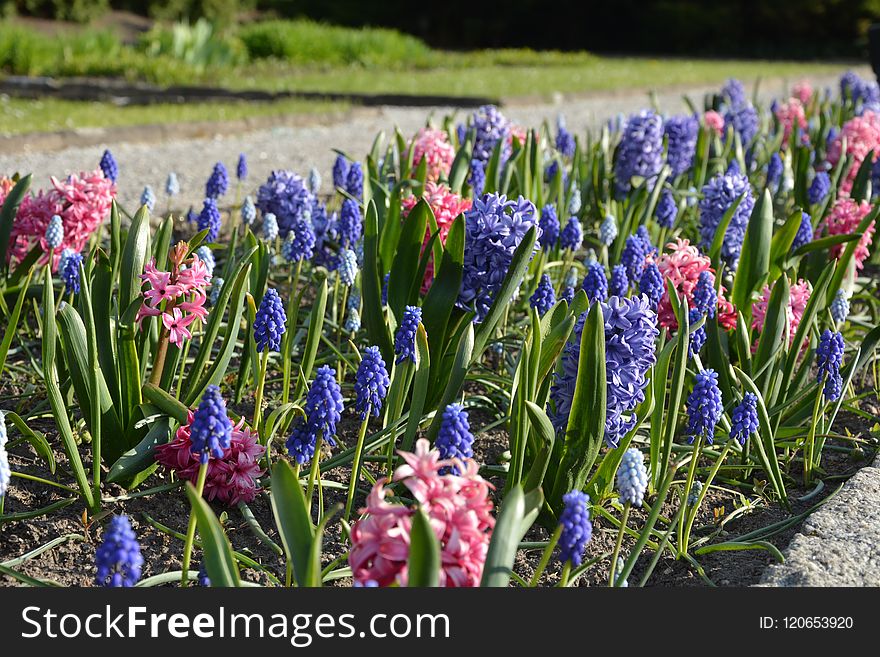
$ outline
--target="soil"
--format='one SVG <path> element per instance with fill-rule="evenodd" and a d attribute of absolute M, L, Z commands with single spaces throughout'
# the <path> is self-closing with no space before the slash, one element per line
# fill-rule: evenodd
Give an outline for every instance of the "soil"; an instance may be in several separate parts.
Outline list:
<path fill-rule="evenodd" d="M 79 534 L 85 539 L 65 542 L 16 568 L 27 575 L 74 586 L 91 586 L 94 578 L 94 551 L 101 535 L 101 516 L 84 521 L 85 507 L 77 501 L 59 511 L 29 520 L 0 524 L 0 562 L 17 557 L 60 536 Z M 155 527 L 148 519 L 184 534 L 190 509 L 183 494 L 173 491 L 104 505 L 104 513 L 127 513 L 140 542 L 144 560 L 143 578 L 180 568 L 183 541 Z M 692 541 L 714 532 L 712 543 L 726 541 L 809 510 L 836 488 L 833 481 L 807 501 L 797 499 L 810 492 L 792 484 L 789 490 L 793 506 L 790 513 L 778 504 L 768 502 L 758 495 L 750 496 L 755 506 L 720 528 L 718 524 L 744 503 L 744 495 L 712 488 L 702 504 L 695 523 Z M 690 563 L 674 559 L 667 550 L 646 582 L 648 586 L 747 586 L 756 583 L 772 560 L 771 553 L 761 550 L 715 552 L 698 558 L 706 577 L 702 577 Z M 284 561 L 254 535 L 238 509 L 214 506 L 235 549 L 260 563 L 269 572 L 283 581 Z M 36 509 L 67 498 L 65 491 L 15 477 L 6 498 L 5 514 Z M 500 428 L 478 433 L 474 446 L 478 462 L 498 463 L 507 448 L 507 433 Z M 588 545 L 584 561 L 612 553 L 618 530 L 602 517 L 593 517 L 593 537 Z M 840 482 L 871 461 L 870 452 L 858 461 L 841 452 L 827 451 L 823 463 L 828 477 Z M 10 465 L 14 471 L 51 479 L 44 461 L 26 444 L 10 449 Z M 281 544 L 274 525 L 268 494 L 264 491 L 249 506 L 262 528 L 275 543 Z M 346 553 L 340 521 L 331 522 L 324 539 L 324 564 Z M 606 586 L 611 559 L 606 556 L 579 578 L 577 586 Z M 858 415 L 842 411 L 836 429 L 869 439 L 870 426 Z M 541 549 L 519 551 L 514 570 L 525 579 L 530 579 L 541 557 Z M 347 417 L 340 425 L 339 443 L 345 447 L 356 441 L 357 421 Z M 654 554 L 648 549 L 637 562 L 628 580 L 637 584 Z M 767 539 L 782 551 L 803 521 Z M 73 486 L 63 453 L 56 453 L 57 465 L 55 480 Z M 324 489 L 325 509 L 345 501 L 342 489 Z M 268 574 L 249 568 L 242 573 L 246 580 L 270 585 Z M 551 564 L 539 582 L 551 586 L 559 580 L 559 566 Z M 348 481 L 350 469 L 341 467 L 323 474 L 326 480 Z M 644 524 L 646 512 L 633 508 L 628 526 L 637 530 Z M 170 476 L 159 471 L 142 487 L 157 486 L 171 481 Z M 528 541 L 547 541 L 547 531 L 537 526 L 524 538 Z M 673 517 L 679 500 L 675 497 L 662 508 L 662 517 Z M 472 421 L 475 428 L 488 423 L 490 414 L 473 413 Z M 104 497 L 124 495 L 125 491 L 113 485 L 105 486 Z M 635 540 L 625 535 L 621 555 L 627 555 Z M 18 585 L 15 579 L 0 574 L 0 586 Z M 367 487 L 363 479 L 356 506 L 362 502 Z M 486 477 L 500 489 L 504 481 L 490 474 Z M 877 411 L 877 400 L 871 399 L 865 410 Z M 35 428 L 51 432 L 50 420 Z M 350 586 L 348 577 L 331 583 Z M 376 476 L 374 464 L 365 465 Z M 200 556 L 194 555 L 194 569 Z"/>

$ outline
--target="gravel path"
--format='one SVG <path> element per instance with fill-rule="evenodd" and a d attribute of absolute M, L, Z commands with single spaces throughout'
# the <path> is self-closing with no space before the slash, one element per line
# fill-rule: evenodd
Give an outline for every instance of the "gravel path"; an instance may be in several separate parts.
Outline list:
<path fill-rule="evenodd" d="M 791 541 L 784 553 L 786 563 L 773 565 L 764 573 L 760 586 L 880 586 L 880 457 L 872 465 L 862 468 L 847 482 L 839 493 L 806 520 L 801 530 Z"/>
<path fill-rule="evenodd" d="M 339 148 L 358 159 L 369 151 L 374 137 L 380 130 L 391 136 L 395 125 L 406 135 L 414 134 L 430 115 L 440 119 L 455 108 L 417 108 L 383 107 L 378 109 L 355 109 L 341 122 L 306 121 L 299 127 L 284 126 L 196 139 L 174 139 L 173 128 L 165 131 L 167 138 L 155 143 L 126 143 L 125 137 L 102 143 L 100 130 L 83 131 L 94 135 L 93 145 L 70 147 L 50 152 L 38 152 L 26 146 L 22 151 L 0 153 L 0 173 L 36 172 L 35 187 L 47 186 L 49 174 L 61 177 L 71 172 L 91 169 L 97 165 L 104 148 L 110 147 L 120 165 L 119 198 L 123 207 L 132 208 L 138 204 L 144 185 L 151 185 L 159 198 L 158 208 L 165 210 L 164 182 L 169 171 L 176 171 L 182 191 L 172 206 L 184 210 L 191 205 L 200 208 L 204 192 L 204 183 L 216 161 L 223 161 L 232 173 L 239 153 L 243 152 L 248 156 L 250 167 L 249 187 L 258 185 L 274 169 L 291 169 L 305 175 L 311 166 L 317 166 L 325 180 L 330 180 L 330 168 L 335 157 L 332 148 Z M 565 115 L 569 129 L 582 131 L 620 113 L 631 113 L 649 105 L 650 99 L 644 90 L 573 97 L 558 96 L 554 101 L 521 99 L 505 103 L 504 113 L 519 124 L 538 127 L 545 119 L 553 124 L 560 113 Z M 699 105 L 704 94 L 714 92 L 718 87 L 666 88 L 656 93 L 655 102 L 662 111 L 672 113 L 688 111 L 682 96 L 687 95 Z M 794 80 L 775 79 L 762 82 L 761 90 L 763 100 L 782 95 Z M 813 79 L 815 88 L 836 87 L 837 78 Z"/>

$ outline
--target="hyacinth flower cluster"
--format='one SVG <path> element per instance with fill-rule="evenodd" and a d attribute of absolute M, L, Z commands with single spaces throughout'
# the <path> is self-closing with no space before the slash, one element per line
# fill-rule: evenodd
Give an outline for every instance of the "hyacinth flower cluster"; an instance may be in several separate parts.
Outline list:
<path fill-rule="evenodd" d="M 845 347 L 844 339 L 841 333 L 825 329 L 820 337 L 819 343 L 816 349 L 816 364 L 818 372 L 817 378 L 820 384 L 824 382 L 823 393 L 826 400 L 835 402 L 841 395 L 843 384 L 842 377 L 840 373 Z"/>
<path fill-rule="evenodd" d="M 627 295 L 629 288 L 629 282 L 625 266 L 619 264 L 612 267 L 611 275 L 609 279 L 609 296 L 615 296 L 622 297 Z"/>
<path fill-rule="evenodd" d="M 757 396 L 750 392 L 744 394 L 742 402 L 733 409 L 731 416 L 731 422 L 730 439 L 737 441 L 744 446 L 748 438 L 758 430 L 757 400 Z"/>
<path fill-rule="evenodd" d="M 689 443 L 693 443 L 695 439 L 702 438 L 709 444 L 713 443 L 716 426 L 720 419 L 723 411 L 722 395 L 718 383 L 718 373 L 711 369 L 707 369 L 697 373 L 692 391 L 687 400 L 687 415 L 688 419 L 686 431 Z"/>
<path fill-rule="evenodd" d="M 155 259 L 151 260 L 145 267 L 144 273 L 140 278 L 149 288 L 143 292 L 144 302 L 137 311 L 136 320 L 139 326 L 147 317 L 159 317 L 169 342 L 178 347 L 182 346 L 184 341 L 192 337 L 189 327 L 195 320 L 205 320 L 208 311 L 205 307 L 206 291 L 211 279 L 206 266 L 196 254 L 188 255 L 188 245 L 184 242 L 180 242 L 171 251 L 169 257 L 170 271 L 157 270 Z"/>
<path fill-rule="evenodd" d="M 222 162 L 217 162 L 214 167 L 206 183 L 206 190 L 205 194 L 206 198 L 217 199 L 226 194 L 229 186 L 229 177 L 228 172 L 225 166 Z"/>
<path fill-rule="evenodd" d="M 530 298 L 530 303 L 531 307 L 536 309 L 539 315 L 542 316 L 556 304 L 556 296 L 554 288 L 548 274 L 542 274 L 541 279 L 534 293 Z"/>
<path fill-rule="evenodd" d="M 600 243 L 606 246 L 611 246 L 618 235 L 618 228 L 616 219 L 612 214 L 607 214 L 601 223 L 599 229 L 599 239 Z"/>
<path fill-rule="evenodd" d="M 572 158 L 576 150 L 576 141 L 574 136 L 567 128 L 564 116 L 560 115 L 557 120 L 557 134 L 555 140 L 555 146 L 557 151 L 565 158 Z"/>
<path fill-rule="evenodd" d="M 326 364 L 317 369 L 313 382 L 307 394 L 303 408 L 305 412 L 305 418 L 298 416 L 294 423 L 292 432 L 286 443 L 289 455 L 300 465 L 310 462 L 315 454 L 319 437 L 331 446 L 335 446 L 336 429 L 344 407 L 340 387 L 336 380 L 336 372 Z"/>
<path fill-rule="evenodd" d="M 577 490 L 573 490 L 563 496 L 563 509 L 559 519 L 560 530 L 558 544 L 560 561 L 576 567 L 581 565 L 586 547 L 592 536 L 592 525 L 589 509 L 590 497 L 585 493 Z"/>
<path fill-rule="evenodd" d="M 260 492 L 259 479 L 264 473 L 259 464 L 260 460 L 265 452 L 265 447 L 260 444 L 256 435 L 245 425 L 243 417 L 237 424 L 231 426 L 228 444 L 219 451 L 220 455 L 208 461 L 203 495 L 210 501 L 216 501 L 233 508 L 240 502 L 251 503 Z M 190 410 L 186 424 L 179 427 L 173 440 L 156 448 L 156 461 L 169 472 L 174 472 L 177 477 L 196 484 L 201 463 L 199 450 L 194 449 L 191 437 L 193 429 L 194 415 Z M 217 423 L 223 425 L 222 419 Z"/>
<path fill-rule="evenodd" d="M 115 183 L 117 182 L 119 174 L 118 164 L 111 151 L 107 148 L 103 153 L 99 163 L 99 166 L 105 178 Z"/>
<path fill-rule="evenodd" d="M 721 254 L 728 266 L 735 269 L 739 259 L 747 225 L 755 204 L 751 184 L 745 175 L 735 172 L 715 175 L 702 189 L 702 198 L 699 203 L 701 245 L 706 251 L 710 248 L 723 217 L 734 204 L 741 198 L 725 231 L 721 249 Z"/>
<path fill-rule="evenodd" d="M 314 202 L 314 198 L 303 178 L 291 171 L 283 170 L 276 170 L 271 172 L 267 180 L 259 188 L 257 193 L 256 206 L 264 216 L 268 214 L 274 214 L 280 235 L 283 238 L 301 222 L 305 219 L 307 214 L 311 212 Z"/>
<path fill-rule="evenodd" d="M 644 267 L 646 263 L 647 258 L 653 254 L 654 248 L 645 232 L 638 232 L 626 238 L 624 247 L 621 254 L 621 263 L 626 269 L 628 281 L 633 285 L 637 285 L 639 281 Z"/>
<path fill-rule="evenodd" d="M 359 414 L 362 421 L 366 420 L 369 413 L 378 418 L 381 414 L 382 406 L 390 385 L 390 379 L 379 348 L 371 345 L 362 351 L 362 358 L 356 374 L 355 387 L 355 411 Z"/>
<path fill-rule="evenodd" d="M 597 262 L 593 262 L 588 266 L 587 271 L 581 286 L 590 302 L 601 301 L 605 301 L 608 296 L 608 280 L 606 276 L 604 267 Z"/>
<path fill-rule="evenodd" d="M 647 384 L 646 375 L 655 362 L 655 343 L 659 332 L 656 325 L 657 318 L 646 297 L 630 298 L 611 297 L 602 307 L 605 329 L 607 388 L 607 403 L 604 442 L 613 449 L 625 434 L 635 426 L 636 419 L 631 413 L 644 399 L 644 389 Z M 585 312 L 578 320 L 571 338 L 564 348 L 561 373 L 556 376 L 550 394 L 555 410 L 551 418 L 558 433 L 564 433 L 567 426 L 576 384 L 580 351 L 580 338 L 586 318 Z"/>
<path fill-rule="evenodd" d="M 788 340 L 790 344 L 794 339 L 812 292 L 812 286 L 809 281 L 800 280 L 790 286 L 790 293 L 786 313 L 788 320 Z M 752 308 L 752 321 L 751 325 L 758 336 L 763 331 L 772 291 L 770 287 L 765 285 L 762 292 L 762 297 L 754 302 Z M 758 344 L 756 339 L 755 346 Z"/>
<path fill-rule="evenodd" d="M 53 268 L 57 267 L 61 252 L 66 248 L 78 253 L 84 250 L 90 237 L 109 215 L 112 202 L 116 195 L 115 183 L 99 170 L 90 173 L 72 174 L 63 180 L 51 177 L 52 188 L 29 194 L 21 202 L 10 230 L 7 256 L 12 263 L 21 262 L 35 245 L 39 245 L 44 252 L 54 251 Z M 50 246 L 47 240 L 47 233 L 54 216 L 60 217 L 60 242 Z M 12 185 L 4 183 L 1 202 Z"/>
<path fill-rule="evenodd" d="M 583 240 L 583 229 L 580 220 L 575 216 L 571 216 L 567 222 L 560 235 L 560 245 L 563 250 L 576 251 L 581 247 Z"/>
<path fill-rule="evenodd" d="M 458 303 L 461 308 L 475 311 L 475 321 L 479 322 L 486 316 L 502 284 L 510 266 L 515 252 L 530 228 L 537 227 L 537 212 L 533 203 L 521 197 L 514 201 L 503 195 L 489 194 L 475 200 L 472 208 L 465 213 L 466 234 L 464 256 L 464 268 Z"/>
<path fill-rule="evenodd" d="M 256 314 L 253 327 L 254 337 L 258 352 L 271 351 L 280 351 L 282 338 L 286 330 L 286 313 L 280 297 L 274 288 L 269 288 L 264 295 Z"/>
<path fill-rule="evenodd" d="M 828 236 L 843 235 L 856 233 L 859 225 L 864 218 L 870 213 L 872 207 L 866 200 L 859 203 L 849 198 L 844 197 L 837 200 L 819 228 Z M 869 251 L 876 228 L 876 221 L 872 221 L 864 231 L 855 250 L 853 257 L 857 271 L 861 271 L 869 255 Z M 839 259 L 844 251 L 846 244 L 837 244 L 832 246 L 829 252 L 831 257 Z"/>
<path fill-rule="evenodd" d="M 814 234 L 811 217 L 806 212 L 802 212 L 801 222 L 795 237 L 792 243 L 791 252 L 793 253 L 803 246 L 809 243 L 813 240 Z"/>
<path fill-rule="evenodd" d="M 617 471 L 617 486 L 619 494 L 619 503 L 624 504 L 630 504 L 641 508 L 647 488 L 647 473 L 642 452 L 636 448 L 628 448 L 624 453 Z"/>
<path fill-rule="evenodd" d="M 807 122 L 805 110 L 802 102 L 797 97 L 793 97 L 786 101 L 776 106 L 774 113 L 775 117 L 783 131 L 782 149 L 786 149 L 793 133 L 796 135 L 800 134 L 806 137 Z"/>
<path fill-rule="evenodd" d="M 676 218 L 678 214 L 678 206 L 673 195 L 672 191 L 668 189 L 664 189 L 661 194 L 656 207 L 655 214 L 657 222 L 662 228 L 669 229 L 673 227 Z"/>
<path fill-rule="evenodd" d="M 207 231 L 205 238 L 206 242 L 211 243 L 216 242 L 219 238 L 222 225 L 222 220 L 220 212 L 215 199 L 209 197 L 204 200 L 202 209 L 198 216 L 198 227 L 199 231 Z"/>
<path fill-rule="evenodd" d="M 80 293 L 80 270 L 83 260 L 83 255 L 75 252 L 69 249 L 65 249 L 62 253 L 59 265 L 60 276 L 64 282 L 66 293 L 73 295 Z"/>
<path fill-rule="evenodd" d="M 408 360 L 415 364 L 416 356 L 416 334 L 422 318 L 422 308 L 415 306 L 406 306 L 403 317 L 395 335 L 394 347 L 394 351 L 397 356 L 395 363 L 399 363 Z"/>
<path fill-rule="evenodd" d="M 556 210 L 555 205 L 549 203 L 542 208 L 539 222 L 539 226 L 541 230 L 541 236 L 539 243 L 542 248 L 545 252 L 549 252 L 556 247 L 559 240 L 561 229 L 561 225 Z"/>
<path fill-rule="evenodd" d="M 473 161 L 481 163 L 483 170 L 490 160 L 492 153 L 499 141 L 502 143 L 502 161 L 507 161 L 510 150 L 506 148 L 511 129 L 511 125 L 507 118 L 495 106 L 487 105 L 479 108 L 473 115 L 471 119 L 471 128 L 474 133 Z"/>
<path fill-rule="evenodd" d="M 455 157 L 455 149 L 449 141 L 446 131 L 425 127 L 420 129 L 412 144 L 412 163 L 414 169 L 418 168 L 421 162 L 425 160 L 427 172 L 427 180 L 436 182 L 441 178 L 448 178 L 451 167 Z"/>
<path fill-rule="evenodd" d="M 842 158 L 848 157 L 852 158 L 852 164 L 845 178 L 840 185 L 842 194 L 848 194 L 863 163 L 870 153 L 872 163 L 876 162 L 880 156 L 880 113 L 872 111 L 866 111 L 860 116 L 856 116 L 844 123 L 840 131 L 831 141 L 828 145 L 827 160 L 832 167 L 837 165 Z"/>
<path fill-rule="evenodd" d="M 449 405 L 444 409 L 440 426 L 435 445 L 442 460 L 456 460 L 461 463 L 473 457 L 473 447 L 474 437 L 471 432 L 468 415 L 462 405 L 454 403 Z M 451 465 L 441 470 L 441 474 L 461 474 L 457 465 Z"/>
<path fill-rule="evenodd" d="M 140 580 L 143 563 L 143 559 L 138 541 L 128 517 L 124 515 L 113 515 L 104 531 L 101 543 L 96 550 L 95 561 L 97 571 L 95 581 L 97 586 L 118 588 L 125 587 L 132 587 Z"/>
<path fill-rule="evenodd" d="M 648 109 L 632 115 L 628 119 L 622 133 L 614 166 L 615 188 L 618 194 L 622 196 L 630 192 L 633 178 L 637 177 L 647 180 L 649 187 L 653 187 L 653 179 L 659 174 L 663 164 L 663 147 L 664 127 L 663 118 Z"/>
<path fill-rule="evenodd" d="M 440 564 L 439 583 L 441 587 L 476 587 L 481 580 L 491 534 L 495 524 L 489 492 L 492 487 L 477 472 L 477 464 L 472 460 L 442 459 L 437 450 L 431 450 L 427 440 L 419 439 L 414 452 L 399 452 L 404 461 L 394 472 L 392 481 L 403 485 L 416 503 L 412 506 L 386 501 L 388 480 L 384 478 L 379 479 L 367 497 L 366 506 L 359 511 L 364 517 L 353 525 L 351 531 L 352 547 L 348 557 L 355 582 L 365 586 L 374 582 L 381 587 L 394 585 L 407 586 L 408 564 L 413 516 L 419 508 L 426 514 L 440 545 Z M 442 473 L 443 469 L 455 467 L 460 474 Z"/>
<path fill-rule="evenodd" d="M 696 150 L 696 146 L 699 129 L 699 123 L 696 117 L 692 115 L 671 116 L 663 123 L 663 131 L 667 141 L 667 162 L 672 172 L 672 177 L 674 178 L 688 171 L 692 165 Z"/>
<path fill-rule="evenodd" d="M 829 174 L 825 171 L 821 171 L 816 173 L 811 182 L 807 192 L 809 203 L 813 205 L 823 202 L 829 193 L 831 186 L 831 182 Z"/>
<path fill-rule="evenodd" d="M 722 94 L 725 104 L 723 116 L 725 126 L 731 126 L 739 138 L 744 147 L 749 146 L 759 131 L 759 119 L 757 110 L 747 98 L 744 87 L 741 82 L 735 79 L 729 79 L 722 90 Z"/>

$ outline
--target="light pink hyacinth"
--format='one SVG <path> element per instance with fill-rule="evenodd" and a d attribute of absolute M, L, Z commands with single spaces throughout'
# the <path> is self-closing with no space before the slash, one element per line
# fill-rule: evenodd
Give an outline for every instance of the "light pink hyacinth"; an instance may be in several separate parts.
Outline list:
<path fill-rule="evenodd" d="M 422 197 L 412 195 L 402 199 L 402 215 L 406 218 L 421 198 L 425 199 L 430 206 L 436 219 L 441 243 L 445 244 L 448 233 L 456 217 L 471 208 L 472 200 L 465 198 L 451 191 L 447 185 L 427 181 Z M 427 292 L 433 279 L 434 269 L 433 256 L 428 261 L 422 288 L 422 293 Z M 431 235 L 430 225 L 427 230 L 423 250 Z"/>
<path fill-rule="evenodd" d="M 257 437 L 244 423 L 243 418 L 233 427 L 230 444 L 220 459 L 212 459 L 208 462 L 204 493 L 207 500 L 216 500 L 230 506 L 235 506 L 240 502 L 251 503 L 261 490 L 258 484 L 258 479 L 265 471 L 259 467 L 259 460 L 265 452 L 265 447 L 259 444 Z M 156 448 L 156 461 L 169 471 L 174 471 L 179 478 L 196 483 L 201 463 L 199 457 L 191 451 L 190 430 L 194 415 L 190 410 L 186 425 L 179 427 L 173 440 Z"/>
<path fill-rule="evenodd" d="M 188 245 L 184 242 L 180 242 L 172 250 L 169 259 L 171 270 L 166 272 L 157 269 L 155 259 L 151 259 L 140 278 L 145 283 L 149 284 L 149 289 L 143 292 L 144 302 L 137 312 L 136 321 L 140 325 L 145 317 L 160 317 L 163 325 L 169 336 L 169 341 L 179 347 L 192 336 L 188 326 L 197 319 L 204 320 L 209 312 L 205 307 L 206 295 L 205 291 L 211 279 L 205 264 L 195 253 L 187 259 Z"/>
<path fill-rule="evenodd" d="M 810 101 L 813 95 L 813 88 L 809 80 L 804 79 L 795 84 L 792 89 L 792 95 L 800 101 L 803 105 L 807 105 Z"/>
<path fill-rule="evenodd" d="M 707 128 L 713 131 L 718 137 L 722 136 L 724 128 L 724 119 L 721 114 L 713 110 L 707 110 L 704 115 L 704 122 Z"/>
<path fill-rule="evenodd" d="M 709 271 L 714 275 L 709 258 L 701 253 L 697 247 L 690 244 L 688 240 L 679 239 L 666 245 L 668 252 L 661 253 L 655 261 L 664 279 L 671 281 L 678 294 L 686 297 L 689 308 L 694 306 L 693 294 L 702 271 Z M 728 331 L 736 326 L 736 312 L 733 304 L 724 297 L 725 287 L 718 296 L 717 317 L 720 326 Z M 668 291 L 665 287 L 658 308 L 658 318 L 660 325 L 670 330 L 678 329 L 678 323 L 669 296 Z"/>
<path fill-rule="evenodd" d="M 479 585 L 495 519 L 492 514 L 492 503 L 489 497 L 490 484 L 477 474 L 477 464 L 472 460 L 440 459 L 438 450 L 430 450 L 428 440 L 419 439 L 414 453 L 400 452 L 405 461 L 394 473 L 393 480 L 404 484 L 421 509 L 426 513 L 441 547 L 440 587 L 473 587 Z M 363 584 L 371 580 L 382 586 L 396 584 L 406 586 L 412 517 L 417 508 L 385 502 L 387 479 L 378 480 L 367 498 L 367 506 L 360 511 L 365 517 L 354 524 L 351 532 L 352 548 L 349 554 L 349 561 L 356 582 Z M 442 467 L 455 465 L 462 474 L 439 474 Z"/>
<path fill-rule="evenodd" d="M 812 291 L 812 287 L 809 281 L 800 280 L 796 283 L 791 285 L 789 301 L 786 311 L 789 327 L 788 338 L 789 344 L 793 341 Z M 761 299 L 754 302 L 752 308 L 752 328 L 759 334 L 763 330 L 771 293 L 771 287 L 764 285 Z M 758 340 L 756 338 L 753 350 L 757 345 Z"/>
<path fill-rule="evenodd" d="M 8 257 L 15 261 L 21 261 L 36 244 L 40 244 L 43 249 L 48 252 L 45 235 L 51 217 L 57 214 L 62 218 L 63 240 L 61 245 L 55 252 L 55 266 L 63 250 L 68 248 L 79 253 L 84 249 L 91 235 L 109 215 L 112 201 L 116 194 L 115 184 L 104 176 L 100 169 L 90 173 L 73 174 L 63 181 L 51 177 L 52 188 L 25 196 L 19 208 L 10 235 L 10 247 Z"/>
<path fill-rule="evenodd" d="M 793 130 L 797 127 L 804 132 L 807 128 L 807 122 L 804 107 L 798 98 L 792 97 L 786 102 L 781 104 L 776 108 L 775 115 L 780 124 L 783 128 L 783 138 L 782 149 L 786 148 Z"/>
<path fill-rule="evenodd" d="M 851 154 L 853 161 L 846 178 L 841 184 L 841 192 L 848 195 L 860 168 L 869 152 L 873 151 L 872 162 L 876 162 L 880 154 L 880 115 L 867 110 L 862 116 L 857 116 L 844 123 L 840 132 L 829 144 L 827 158 L 832 165 L 836 165 L 843 154 Z M 846 142 L 846 153 L 842 152 L 844 138 Z"/>
<path fill-rule="evenodd" d="M 455 148 L 449 143 L 447 133 L 442 130 L 425 127 L 421 129 L 415 138 L 412 145 L 413 155 L 413 166 L 414 170 L 425 158 L 427 169 L 427 180 L 436 181 L 443 177 L 448 177 L 455 155 Z"/>
<path fill-rule="evenodd" d="M 871 205 L 866 201 L 858 203 L 849 198 L 839 198 L 822 224 L 827 236 L 855 233 L 860 222 L 871 210 Z M 869 254 L 869 250 L 875 230 L 876 221 L 872 221 L 868 226 L 858 244 L 853 256 L 856 264 L 856 269 L 860 272 Z M 830 248 L 830 256 L 839 259 L 847 244 L 837 244 Z"/>

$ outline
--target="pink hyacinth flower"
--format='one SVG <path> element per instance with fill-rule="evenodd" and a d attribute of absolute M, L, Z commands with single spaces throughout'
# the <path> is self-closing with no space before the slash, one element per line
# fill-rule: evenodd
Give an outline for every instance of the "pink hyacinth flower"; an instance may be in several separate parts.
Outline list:
<path fill-rule="evenodd" d="M 855 233 L 861 221 L 871 210 L 871 205 L 866 201 L 858 203 L 849 198 L 839 198 L 823 222 L 825 232 L 829 236 Z M 853 255 L 857 271 L 861 271 L 868 256 L 875 228 L 876 221 L 872 221 L 864 232 Z M 830 256 L 839 259 L 845 248 L 846 244 L 836 244 L 830 248 Z"/>
<path fill-rule="evenodd" d="M 795 84 L 792 89 L 792 95 L 800 101 L 805 106 L 809 103 L 813 95 L 813 88 L 811 84 L 808 80 L 804 79 Z"/>
<path fill-rule="evenodd" d="M 438 451 L 430 449 L 428 441 L 420 438 L 413 453 L 400 452 L 405 462 L 394 473 L 393 479 L 404 484 L 428 518 L 441 547 L 440 585 L 450 587 L 471 587 L 479 584 L 491 534 L 495 521 L 489 496 L 490 484 L 477 474 L 477 464 L 471 459 L 463 462 L 440 459 Z M 386 479 L 379 479 L 367 497 L 367 506 L 360 512 L 366 516 L 354 524 L 351 534 L 352 544 L 349 560 L 356 581 L 362 584 L 372 579 L 381 586 L 406 585 L 413 508 L 386 502 Z M 461 474 L 439 474 L 442 468 L 456 464 Z"/>
<path fill-rule="evenodd" d="M 789 344 L 793 341 L 812 291 L 812 287 L 809 281 L 800 280 L 790 286 L 789 302 L 786 311 L 789 326 L 788 337 Z M 752 309 L 752 327 L 759 335 L 763 330 L 772 289 L 765 285 L 760 299 L 754 302 Z M 757 338 L 752 350 L 757 346 Z"/>
<path fill-rule="evenodd" d="M 427 162 L 427 181 L 436 181 L 443 177 L 448 177 L 455 155 L 455 148 L 449 143 L 446 131 L 425 127 L 420 130 L 413 142 L 412 148 L 413 156 L 413 169 L 417 168 L 423 159 Z"/>
<path fill-rule="evenodd" d="M 779 105 L 776 110 L 775 115 L 780 124 L 783 128 L 783 136 L 782 149 L 786 148 L 793 130 L 798 127 L 802 131 L 807 129 L 807 122 L 803 105 L 799 99 L 795 98 L 791 98 L 786 102 Z"/>
<path fill-rule="evenodd" d="M 718 136 L 722 136 L 725 122 L 723 117 L 717 112 L 713 110 L 707 110 L 703 117 L 705 126 L 712 131 Z"/>
<path fill-rule="evenodd" d="M 862 164 L 869 153 L 873 152 L 871 159 L 875 163 L 880 155 L 880 115 L 867 110 L 862 116 L 857 116 L 844 123 L 840 132 L 831 143 L 828 148 L 827 159 L 830 164 L 836 165 L 842 156 L 851 155 L 853 159 L 853 163 L 849 170 L 846 178 L 841 185 L 841 195 L 848 195 L 855 179 Z M 846 143 L 846 153 L 843 152 L 844 139 Z"/>
<path fill-rule="evenodd" d="M 162 320 L 165 327 L 169 332 L 169 341 L 179 347 L 181 347 L 185 339 L 191 338 L 191 334 L 186 327 L 194 321 L 195 317 L 192 315 L 183 315 L 179 307 L 174 307 L 170 314 L 166 312 L 162 314 Z"/>

